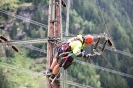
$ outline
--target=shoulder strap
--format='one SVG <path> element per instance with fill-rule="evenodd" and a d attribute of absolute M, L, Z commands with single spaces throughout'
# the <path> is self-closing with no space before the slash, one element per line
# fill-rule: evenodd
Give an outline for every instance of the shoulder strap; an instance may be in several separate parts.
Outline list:
<path fill-rule="evenodd" d="M 77 40 L 81 42 L 83 46 L 84 42 L 84 37 L 81 38 L 83 38 L 83 42 L 79 37 L 74 37 L 70 42 L 76 41 Z"/>
<path fill-rule="evenodd" d="M 83 46 L 84 42 L 84 38 L 82 36 L 83 40 L 83 42 L 80 38 L 76 37 L 75 40 L 79 40 L 82 44 Z"/>

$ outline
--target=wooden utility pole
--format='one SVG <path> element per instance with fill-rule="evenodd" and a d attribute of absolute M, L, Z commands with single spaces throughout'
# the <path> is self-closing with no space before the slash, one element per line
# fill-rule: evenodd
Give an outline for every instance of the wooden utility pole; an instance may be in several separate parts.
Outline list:
<path fill-rule="evenodd" d="M 50 67 L 53 60 L 53 54 L 54 56 L 53 50 L 54 52 L 54 47 L 56 46 L 55 44 L 57 43 L 57 39 L 56 41 L 55 37 L 61 37 L 61 24 L 62 26 L 61 22 L 60 18 L 61 20 L 61 15 L 60 13 L 61 9 L 60 2 L 61 4 L 61 0 L 49 0 L 49 7 L 48 22 L 48 37 L 51 39 L 54 37 L 54 38 L 51 43 L 51 40 L 49 40 L 48 39 L 47 46 L 47 58 L 46 69 L 48 69 Z M 50 88 L 50 81 L 48 77 L 46 77 L 46 88 Z M 54 84 L 53 87 L 54 88 L 60 88 L 60 83 L 58 82 Z"/>

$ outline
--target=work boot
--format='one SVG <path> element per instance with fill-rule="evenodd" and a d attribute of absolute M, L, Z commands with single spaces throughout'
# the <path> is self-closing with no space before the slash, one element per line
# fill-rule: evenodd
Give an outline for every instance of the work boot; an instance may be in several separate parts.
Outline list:
<path fill-rule="evenodd" d="M 48 69 L 45 73 L 44 71 L 44 75 L 51 76 L 52 74 L 52 69 Z"/>
<path fill-rule="evenodd" d="M 52 81 L 54 79 L 55 75 L 56 74 L 53 74 L 48 78 Z"/>

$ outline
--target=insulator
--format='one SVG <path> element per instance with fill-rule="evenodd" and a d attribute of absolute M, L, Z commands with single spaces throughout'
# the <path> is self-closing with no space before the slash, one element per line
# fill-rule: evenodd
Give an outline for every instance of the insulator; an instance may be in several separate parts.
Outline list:
<path fill-rule="evenodd" d="M 17 48 L 14 46 L 11 47 L 17 52 L 19 52 Z"/>
<path fill-rule="evenodd" d="M 8 41 L 5 37 L 1 36 L 0 37 L 0 38 L 6 42 Z"/>
<path fill-rule="evenodd" d="M 65 7 L 66 7 L 66 3 L 62 0 L 61 1 L 62 5 Z"/>
<path fill-rule="evenodd" d="M 111 47 L 113 45 L 110 39 L 108 39 L 108 43 Z"/>
<path fill-rule="evenodd" d="M 105 48 L 106 44 L 108 40 L 105 40 L 105 41 L 101 50 L 103 52 Z"/>
<path fill-rule="evenodd" d="M 96 49 L 100 40 L 100 36 L 97 40 L 97 41 L 94 47 L 92 48 L 95 49 Z"/>

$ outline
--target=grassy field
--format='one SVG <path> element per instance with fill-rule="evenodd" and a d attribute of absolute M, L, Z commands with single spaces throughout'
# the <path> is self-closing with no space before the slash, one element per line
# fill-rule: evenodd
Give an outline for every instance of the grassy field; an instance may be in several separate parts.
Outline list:
<path fill-rule="evenodd" d="M 16 53 L 14 58 L 4 58 L 0 57 L 0 68 L 3 68 L 4 72 L 3 72 L 10 82 L 12 82 L 14 86 L 13 88 L 20 88 L 28 86 L 26 87 L 31 88 L 45 88 L 46 84 L 45 83 L 45 76 L 43 76 L 43 72 L 45 69 L 45 65 L 44 61 L 45 62 L 44 58 L 40 58 L 32 59 L 25 56 L 25 57 L 22 56 L 17 53 Z M 41 63 L 38 62 L 42 61 L 41 62 Z"/>

